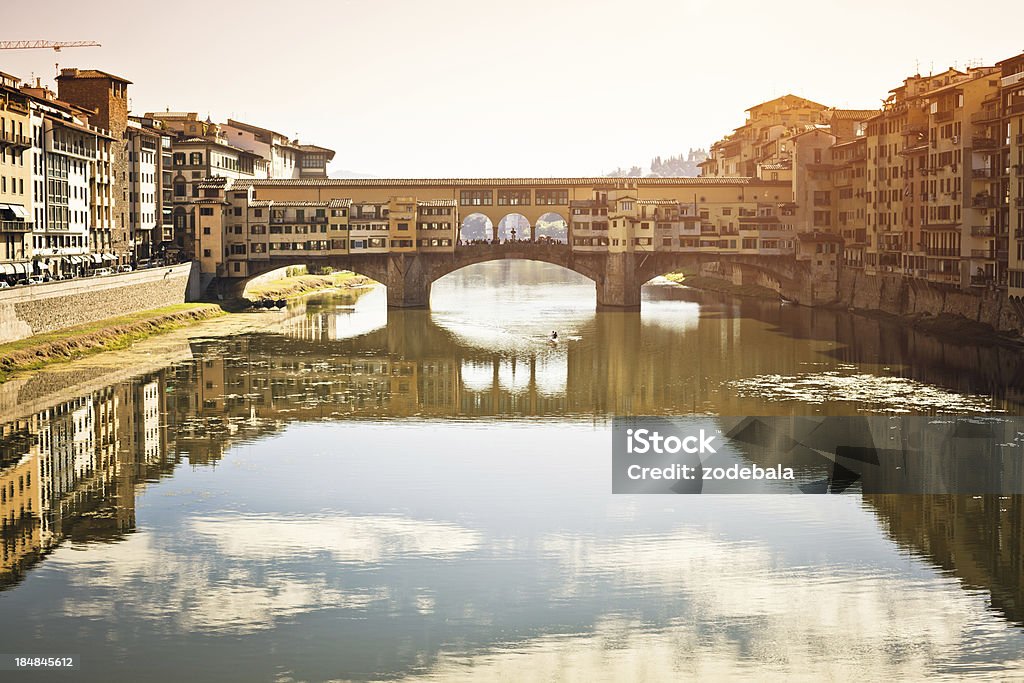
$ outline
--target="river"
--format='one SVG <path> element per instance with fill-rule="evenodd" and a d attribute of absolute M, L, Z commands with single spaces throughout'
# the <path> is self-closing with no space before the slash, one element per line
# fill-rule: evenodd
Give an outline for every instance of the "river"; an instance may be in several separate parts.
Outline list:
<path fill-rule="evenodd" d="M 0 442 L 0 483 L 6 495 L 0 587 L 0 652 L 81 656 L 81 670 L 53 675 L 53 680 L 242 681 L 406 680 L 676 680 L 685 678 L 896 679 L 1024 676 L 1024 501 L 1022 497 L 881 495 L 633 496 L 610 494 L 610 422 L 614 415 L 1022 414 L 1024 361 L 1017 350 L 940 340 L 891 323 L 846 314 L 708 294 L 665 283 L 646 286 L 641 313 L 595 312 L 593 284 L 573 273 L 539 263 L 499 262 L 466 268 L 434 284 L 431 311 L 386 309 L 384 292 L 318 294 L 274 315 L 267 329 L 228 335 L 193 334 L 184 353 L 111 382 L 15 402 L 33 410 L 6 420 Z"/>

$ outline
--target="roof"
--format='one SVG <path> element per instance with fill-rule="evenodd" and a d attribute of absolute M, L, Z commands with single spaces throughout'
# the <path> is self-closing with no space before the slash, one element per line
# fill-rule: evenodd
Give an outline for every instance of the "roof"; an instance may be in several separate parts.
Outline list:
<path fill-rule="evenodd" d="M 251 132 L 264 133 L 282 138 L 288 141 L 288 136 L 284 134 L 268 129 L 249 124 L 228 118 L 226 125 Z"/>
<path fill-rule="evenodd" d="M 417 202 L 418 206 L 432 207 L 435 206 L 455 206 L 457 202 L 453 199 L 434 199 L 432 200 L 422 200 Z"/>
<path fill-rule="evenodd" d="M 849 120 L 860 121 L 873 116 L 879 112 L 875 109 L 833 109 L 831 112 L 832 117 L 842 120 Z"/>
<path fill-rule="evenodd" d="M 676 205 L 680 203 L 675 200 L 663 199 L 640 199 L 635 201 L 639 205 Z"/>
<path fill-rule="evenodd" d="M 764 170 L 791 170 L 792 168 L 791 163 L 769 163 L 767 164 L 761 164 L 760 168 Z"/>
<path fill-rule="evenodd" d="M 787 94 L 752 106 L 746 109 L 747 112 L 751 111 L 775 102 L 784 101 L 794 101 L 806 105 L 811 105 L 823 109 L 827 109 L 826 106 L 810 100 L 791 94 Z"/>
<path fill-rule="evenodd" d="M 62 79 L 108 79 L 127 84 L 132 84 L 132 82 L 122 77 L 111 74 L 100 70 L 92 69 L 85 69 L 81 70 L 71 68 L 61 69 L 61 73 L 55 79 L 59 81 Z"/>
<path fill-rule="evenodd" d="M 300 179 L 254 179 L 248 182 L 255 187 L 318 187 L 343 188 L 441 187 L 455 188 L 464 187 L 501 187 L 544 186 L 614 187 L 627 183 L 631 186 L 696 186 L 767 184 L 789 184 L 781 181 L 765 181 L 749 177 L 702 177 L 637 177 L 628 179 L 605 177 L 512 178 L 429 178 L 411 179 L 389 178 L 355 179 L 310 178 Z"/>
<path fill-rule="evenodd" d="M 340 199 L 333 199 L 329 200 L 328 205 L 331 208 L 341 208 L 351 206 L 352 200 L 348 198 L 342 198 Z"/>

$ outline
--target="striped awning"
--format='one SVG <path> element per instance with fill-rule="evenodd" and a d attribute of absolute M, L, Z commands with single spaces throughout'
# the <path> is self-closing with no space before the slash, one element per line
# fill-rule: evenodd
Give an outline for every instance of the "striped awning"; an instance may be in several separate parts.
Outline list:
<path fill-rule="evenodd" d="M 0 272 L 7 275 L 12 275 L 16 274 L 15 267 L 14 269 L 14 264 L 10 263 L 0 264 Z"/>
<path fill-rule="evenodd" d="M 99 254 L 94 253 L 90 255 L 93 263 L 98 264 L 102 263 L 102 256 Z"/>

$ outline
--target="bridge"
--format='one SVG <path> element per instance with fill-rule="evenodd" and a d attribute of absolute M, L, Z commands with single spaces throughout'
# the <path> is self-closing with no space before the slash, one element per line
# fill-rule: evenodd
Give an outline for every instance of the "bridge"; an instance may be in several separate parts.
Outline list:
<path fill-rule="evenodd" d="M 599 308 L 638 308 L 641 285 L 658 275 L 711 263 L 735 284 L 760 283 L 795 301 L 812 305 L 835 301 L 840 239 L 796 229 L 790 184 L 749 178 L 569 178 L 397 179 L 231 180 L 215 177 L 199 184 L 202 195 L 175 209 L 176 225 L 189 225 L 184 252 L 199 262 L 206 283 L 220 296 L 239 295 L 249 279 L 284 266 L 330 267 L 358 272 L 385 285 L 390 307 L 428 307 L 431 284 L 448 273 L 473 264 L 506 259 L 522 259 L 553 263 L 593 280 Z M 538 225 L 550 233 L 538 235 Z"/>
<path fill-rule="evenodd" d="M 733 284 L 755 283 L 775 289 L 786 298 L 811 305 L 831 300 L 835 290 L 828 281 L 816 281 L 808 264 L 797 261 L 792 255 L 775 255 L 653 252 L 613 253 L 580 253 L 561 243 L 523 242 L 459 245 L 450 253 L 394 253 L 309 256 L 297 261 L 294 257 L 273 257 L 264 262 L 247 278 L 226 278 L 223 282 L 231 296 L 240 296 L 249 280 L 261 274 L 288 266 L 305 265 L 313 272 L 320 268 L 329 267 L 335 270 L 349 270 L 366 276 L 386 286 L 388 306 L 428 308 L 432 283 L 450 273 L 471 265 L 499 260 L 528 260 L 554 264 L 581 274 L 595 283 L 598 309 L 638 309 L 640 305 L 640 290 L 645 283 L 658 276 L 711 263 L 718 264 Z"/>

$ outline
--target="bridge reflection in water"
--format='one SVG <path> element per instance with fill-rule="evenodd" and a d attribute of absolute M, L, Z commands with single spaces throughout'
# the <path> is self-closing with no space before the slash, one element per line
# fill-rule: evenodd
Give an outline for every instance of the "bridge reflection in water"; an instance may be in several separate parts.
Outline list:
<path fill-rule="evenodd" d="M 542 340 L 523 346 L 473 345 L 475 331 L 440 321 L 427 311 L 389 311 L 360 317 L 330 298 L 297 307 L 283 332 L 192 342 L 193 360 L 72 398 L 3 424 L 0 442 L 0 491 L 4 491 L 0 588 L 17 584 L 47 553 L 68 539 L 87 543 L 120 541 L 136 528 L 135 497 L 146 484 L 169 476 L 179 465 L 216 465 L 233 446 L 275 433 L 296 421 L 352 419 L 573 416 L 604 421 L 611 415 L 703 411 L 731 414 L 767 413 L 773 404 L 744 399 L 720 390 L 727 381 L 772 371 L 786 373 L 802 365 L 806 353 L 790 358 L 737 353 L 741 336 L 747 350 L 767 328 L 804 340 L 839 339 L 843 344 L 826 352 L 842 363 L 897 362 L 911 353 L 920 360 L 907 370 L 908 380 L 959 385 L 966 390 L 991 389 L 997 397 L 991 408 L 1017 409 L 1005 392 L 1007 374 L 1019 377 L 1020 361 L 998 349 L 975 348 L 969 357 L 960 347 L 842 315 L 725 300 L 705 302 L 701 316 L 689 300 L 678 301 L 666 320 L 654 315 L 580 313 L 571 323 L 583 338 L 552 347 Z M 957 576 L 965 588 L 989 591 L 993 608 L 1009 621 L 1024 625 L 1024 500 L 1020 497 L 866 496 L 862 504 L 875 513 L 883 530 L 907 552 Z M 645 344 L 661 349 L 658 354 L 635 352 Z M 774 405 L 779 412 L 792 412 L 792 406 Z"/>

